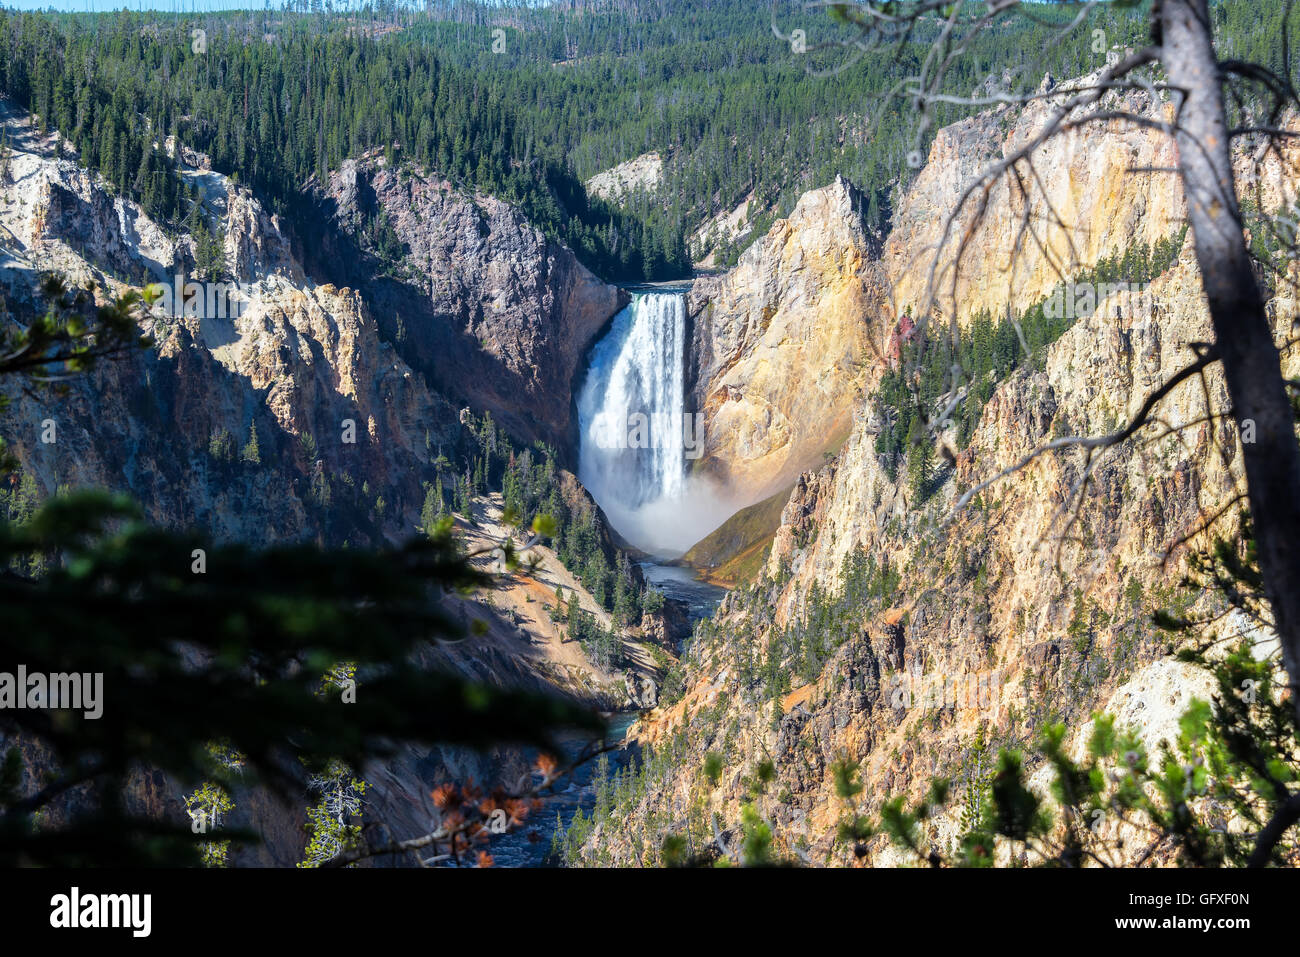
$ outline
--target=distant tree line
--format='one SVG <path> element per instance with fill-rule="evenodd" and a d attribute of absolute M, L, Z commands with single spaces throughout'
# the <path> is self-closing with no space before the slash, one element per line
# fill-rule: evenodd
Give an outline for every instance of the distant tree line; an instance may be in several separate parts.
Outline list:
<path fill-rule="evenodd" d="M 194 17 L 163 13 L 45 14 L 0 11 L 0 91 L 69 139 L 85 161 L 161 220 L 176 223 L 188 215 L 195 199 L 162 146 L 168 135 L 210 156 L 215 168 L 251 186 L 277 211 L 306 214 L 303 185 L 367 150 L 378 149 L 520 206 L 534 224 L 572 246 L 586 264 L 610 280 L 664 279 L 690 272 L 686 236 L 711 216 L 731 210 L 747 198 L 759 227 L 791 209 L 800 194 L 842 173 L 868 189 L 863 216 L 876 229 L 888 225 L 891 191 L 912 174 L 901 145 L 910 117 L 905 104 L 872 102 L 914 66 L 912 54 L 830 77 L 808 76 L 809 58 L 772 36 L 768 7 L 727 0 L 707 5 L 676 1 L 576 11 L 555 7 L 511 10 L 500 53 L 493 50 L 492 29 L 503 11 L 452 3 L 422 14 L 395 6 L 307 16 L 288 11 L 240 11 Z M 633 192 L 620 207 L 587 195 L 582 180 L 651 149 L 666 156 L 665 178 L 653 193 Z M 1043 46 L 1051 27 L 1045 24 L 987 36 L 969 70 L 974 85 L 989 62 Z M 1044 67 L 1066 76 L 1094 68 L 1096 57 L 1085 38 L 1054 47 Z M 1137 22 L 1127 10 L 1101 13 L 1114 42 L 1125 42 Z M 720 251 L 729 262 L 762 230 Z M 834 26 L 820 17 L 809 43 Z"/>

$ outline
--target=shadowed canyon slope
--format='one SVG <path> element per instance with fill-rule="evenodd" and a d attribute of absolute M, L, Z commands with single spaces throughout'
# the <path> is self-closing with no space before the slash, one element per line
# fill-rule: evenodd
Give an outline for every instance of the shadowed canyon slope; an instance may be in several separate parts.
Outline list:
<path fill-rule="evenodd" d="M 514 208 L 489 197 L 466 199 L 436 179 L 411 178 L 397 203 L 398 178 L 375 161 L 349 165 L 332 179 L 331 205 L 340 228 L 303 239 L 311 261 L 327 248 L 346 251 L 329 281 L 315 281 L 293 251 L 288 228 L 246 189 L 205 168 L 205 159 L 189 154 L 184 178 L 201 189 L 206 215 L 223 224 L 227 279 L 241 285 L 241 301 L 217 315 L 158 315 L 147 323 L 158 347 L 95 373 L 102 380 L 72 386 L 85 405 L 101 389 L 120 398 L 93 416 L 67 416 L 58 444 L 35 442 L 43 414 L 30 396 L 16 395 L 15 418 L 24 428 L 14 438 L 20 458 L 50 492 L 60 485 L 109 483 L 135 491 L 167 523 L 212 521 L 224 534 L 255 539 L 261 529 L 299 535 L 328 516 L 303 517 L 314 476 L 369 489 L 368 511 L 378 496 L 386 500 L 365 536 L 405 534 L 419 517 L 422 471 L 464 441 L 459 409 L 465 402 L 517 427 L 514 434 L 563 445 L 570 426 L 569 386 L 587 346 L 620 304 L 620 291 L 597 280 L 567 249 L 544 239 Z M 53 156 L 54 138 L 37 136 L 24 118 L 9 112 L 6 127 L 15 148 L 0 210 L 7 240 L 3 275 L 9 301 L 26 309 L 43 308 L 32 296 L 44 271 L 57 270 L 76 286 L 96 281 L 102 296 L 193 275 L 196 253 L 193 237 L 174 238 L 71 159 Z M 234 482 L 267 481 L 284 490 L 285 502 L 251 496 L 252 512 L 208 500 L 230 458 L 214 439 L 242 449 L 255 427 L 262 447 L 261 477 Z M 373 213 L 376 194 L 387 198 L 410 251 L 398 278 L 373 271 L 349 230 Z M 356 441 L 344 438 L 350 420 Z"/>
<path fill-rule="evenodd" d="M 162 316 L 145 321 L 157 347 L 105 365 L 87 382 L 74 382 L 69 402 L 25 393 L 14 394 L 12 441 L 25 470 L 38 477 L 46 494 L 62 486 L 97 485 L 129 491 L 147 504 L 152 518 L 172 526 L 205 525 L 224 537 L 253 540 L 280 537 L 373 538 L 406 526 L 422 495 L 411 462 L 428 463 L 441 445 L 452 447 L 459 431 L 455 410 L 394 354 L 355 291 L 310 282 L 290 254 L 281 221 L 266 213 L 250 193 L 207 171 L 190 171 L 203 185 L 209 211 L 226 222 L 225 253 L 231 273 L 247 292 L 246 300 L 211 315 Z M 44 309 L 32 294 L 45 270 L 57 270 L 76 286 L 96 282 L 100 297 L 158 282 L 175 288 L 176 276 L 193 273 L 193 239 L 172 239 L 131 202 L 113 196 L 73 160 L 52 158 L 24 124 L 8 125 L 15 149 L 0 218 L 14 244 L 3 273 L 10 303 L 20 309 Z M 316 475 L 338 486 L 344 474 L 358 490 L 366 484 L 393 507 L 372 522 L 344 520 L 320 507 L 326 489 L 319 482 L 313 506 L 311 486 Z M 240 469 L 235 459 L 256 429 L 259 467 Z M 47 413 L 58 425 L 57 442 L 36 440 Z M 353 422 L 356 442 L 343 441 L 347 420 Z M 347 491 L 333 488 L 341 506 Z"/>
<path fill-rule="evenodd" d="M 566 247 L 549 240 L 514 207 L 492 197 L 468 194 L 432 173 L 388 167 L 381 156 L 368 155 L 357 161 L 348 161 L 318 189 L 321 215 L 335 230 L 325 230 L 330 239 L 309 255 L 314 270 L 330 276 L 346 263 L 404 358 L 459 401 L 491 410 L 514 435 L 563 447 L 570 441 L 571 385 L 588 349 L 602 327 L 627 300 L 626 294 L 596 278 Z"/>

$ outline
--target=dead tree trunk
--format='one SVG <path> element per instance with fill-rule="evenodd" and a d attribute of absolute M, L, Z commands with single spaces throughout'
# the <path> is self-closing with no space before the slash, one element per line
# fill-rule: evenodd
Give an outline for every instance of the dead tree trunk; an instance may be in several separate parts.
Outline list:
<path fill-rule="evenodd" d="M 1214 50 L 1207 0 L 1162 0 L 1159 11 L 1163 50 L 1162 58 L 1170 83 L 1182 93 L 1176 138 L 1187 208 L 1216 341 L 1239 434 L 1253 421 L 1255 441 L 1242 443 L 1249 498 L 1265 592 L 1271 606 L 1297 713 L 1300 709 L 1300 489 L 1300 453 L 1278 353 L 1244 238 L 1233 173 L 1221 78 Z"/>

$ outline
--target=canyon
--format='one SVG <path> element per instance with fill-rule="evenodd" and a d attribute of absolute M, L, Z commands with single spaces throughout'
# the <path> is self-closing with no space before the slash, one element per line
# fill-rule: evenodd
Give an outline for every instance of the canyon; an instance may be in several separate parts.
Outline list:
<path fill-rule="evenodd" d="M 206 158 L 187 150 L 176 154 L 181 173 L 201 198 L 203 214 L 220 223 L 227 282 L 240 291 L 237 307 L 210 315 L 200 309 L 153 309 L 140 320 L 154 345 L 98 366 L 58 391 L 7 384 L 6 438 L 20 468 L 9 480 L 43 499 L 69 488 L 98 487 L 127 493 L 142 504 L 146 519 L 169 528 L 200 528 L 219 541 L 374 546 L 405 540 L 419 528 L 429 485 L 455 473 L 448 464 L 472 446 L 469 411 L 494 416 L 524 440 L 565 445 L 569 428 L 569 386 L 588 346 L 627 295 L 600 280 L 503 202 L 453 192 L 438 178 L 401 180 L 372 158 L 349 164 L 313 197 L 328 214 L 307 251 L 283 218 L 268 211 L 251 191 L 209 168 Z M 177 289 L 197 277 L 195 238 L 166 230 L 86 168 L 57 133 L 42 134 L 23 112 L 3 106 L 4 140 L 10 149 L 0 190 L 0 294 L 5 312 L 21 320 L 45 312 L 41 279 L 53 271 L 100 303 L 159 283 Z M 631 670 L 596 664 L 546 613 L 561 588 L 604 627 L 611 616 L 545 544 L 534 545 L 508 587 L 456 602 L 462 620 L 483 626 L 474 645 L 428 646 L 425 663 L 495 685 L 552 693 L 606 712 L 637 706 L 645 679 L 660 672 L 650 646 L 671 648 L 682 626 L 672 605 L 623 634 Z M 373 815 L 396 833 L 415 834 L 429 821 L 429 792 L 441 779 L 517 777 L 529 756 L 505 746 L 488 755 L 450 748 L 415 751 L 363 772 L 372 782 Z M 260 833 L 261 844 L 235 852 L 236 865 L 293 865 L 305 846 L 303 806 L 285 806 L 257 787 L 237 792 L 230 824 Z M 397 277 L 377 269 L 354 230 L 377 203 L 385 209 L 422 268 Z M 127 795 L 133 810 L 186 821 L 180 785 L 143 769 Z M 505 526 L 500 495 L 478 498 L 456 527 L 464 540 L 489 550 L 515 531 Z M 558 478 L 569 514 L 589 516 L 613 561 L 609 526 L 574 476 L 561 470 Z M 25 774 L 33 780 L 50 771 L 38 746 L 24 746 Z M 341 257 L 330 282 L 312 278 L 322 255 Z M 88 796 L 77 794 L 56 814 L 71 817 Z"/>
<path fill-rule="evenodd" d="M 733 590 L 687 642 L 683 607 L 672 603 L 621 634 L 631 666 L 606 669 L 565 637 L 546 603 L 565 591 L 604 628 L 613 624 L 601 601 L 544 545 L 533 546 L 539 566 L 460 609 L 486 625 L 474 649 L 429 647 L 428 663 L 503 685 L 544 689 L 607 711 L 642 712 L 629 739 L 650 761 L 621 806 L 594 827 L 571 863 L 656 864 L 667 835 L 706 837 L 714 820 L 734 837 L 755 764 L 771 759 L 776 783 L 762 808 L 780 852 L 809 863 L 910 864 L 880 837 L 856 854 L 837 840 L 833 762 L 852 756 L 875 808 L 889 794 L 919 795 L 934 773 L 954 774 L 965 801 L 985 786 L 997 746 L 1027 745 L 1046 720 L 1083 728 L 1093 711 L 1110 710 L 1139 725 L 1152 747 L 1170 737 L 1191 696 L 1206 694 L 1205 674 L 1170 658 L 1170 645 L 1149 626 L 1150 611 L 1172 602 L 1199 524 L 1231 500 L 1243 477 L 1233 428 L 1208 414 L 1227 405 L 1221 377 L 1183 384 L 1161 407 L 1168 432 L 1086 463 L 1076 451 L 1041 457 L 957 509 L 960 496 L 1056 436 L 1111 431 L 1212 336 L 1189 243 L 1150 284 L 1148 313 L 1104 301 L 995 387 L 964 445 L 941 422 L 931 439 L 949 454 L 922 493 L 876 448 L 888 416 L 876 392 L 923 314 L 961 335 L 983 314 L 1019 314 L 1048 298 L 1061 281 L 1133 246 L 1170 240 L 1184 219 L 1170 145 L 1150 131 L 1111 125 L 1048 143 L 1036 161 L 1040 194 L 1027 198 L 999 180 L 979 221 L 959 215 L 960 269 L 944 233 L 946 219 L 976 169 L 1031 138 L 1051 108 L 1049 76 L 1034 106 L 992 110 L 940 130 L 883 236 L 866 225 L 864 193 L 842 177 L 807 193 L 726 271 L 671 288 L 626 289 L 603 281 L 510 204 L 371 151 L 304 185 L 312 231 L 291 224 L 194 153 L 171 148 L 223 232 L 224 261 L 250 299 L 235 317 L 150 315 L 154 347 L 100 368 L 57 399 L 12 388 L 6 438 L 43 497 L 65 487 L 100 486 L 132 493 L 159 525 L 203 527 L 221 539 L 371 545 L 397 541 L 419 529 L 427 487 L 473 444 L 472 420 L 485 413 L 520 442 L 554 450 L 568 508 L 593 520 L 613 562 L 619 544 L 717 569 Z M 36 315 L 38 276 L 52 269 L 102 298 L 192 272 L 198 251 L 86 170 L 67 146 L 10 107 L 2 115 L 13 153 L 0 193 L 5 308 Z M 370 769 L 376 813 L 395 834 L 419 830 L 434 782 L 518 774 L 526 757 L 506 747 L 489 756 L 434 748 Z M 613 411 L 701 417 L 699 458 L 673 441 L 631 458 L 593 459 L 593 415 Z M 236 821 L 264 837 L 238 864 L 291 864 L 302 851 L 302 814 L 255 790 L 238 795 Z M 1296 200 L 1289 155 L 1242 167 L 1242 182 L 1274 210 Z M 457 520 L 458 532 L 482 547 L 509 534 L 501 495 L 487 495 Z M 143 772 L 131 799 L 159 815 L 183 814 L 177 785 Z M 877 603 L 844 593 L 848 571 L 869 560 L 897 581 Z M 594 181 L 613 195 L 658 182 L 657 153 Z M 1035 244 L 1017 241 L 1027 202 L 1050 207 L 1058 219 Z M 1298 317 L 1294 297 L 1278 291 L 1269 305 L 1280 343 Z M 938 816 L 926 836 L 938 847 L 954 840 L 960 821 Z M 680 687 L 643 701 L 640 681 L 673 677 Z M 1168 107 L 1131 93 L 1127 106 L 1156 115 Z M 714 753 L 725 763 L 716 784 L 702 770 Z M 771 666 L 787 683 L 765 684 L 754 675 Z M 51 419 L 59 440 L 39 439 Z M 256 459 L 230 454 L 250 442 Z"/>
<path fill-rule="evenodd" d="M 1170 658 L 1174 645 L 1150 623 L 1152 611 L 1206 600 L 1178 589 L 1191 551 L 1209 545 L 1201 526 L 1231 503 L 1243 480 L 1235 429 L 1210 414 L 1228 403 L 1217 372 L 1172 391 L 1148 440 L 1111 447 L 1092 461 L 1076 450 L 1037 457 L 957 509 L 961 493 L 1002 473 L 1054 436 L 1104 434 L 1124 423 L 1146 396 L 1194 357 L 1194 345 L 1212 338 L 1190 241 L 1148 288 L 1149 310 L 1106 299 L 1046 348 L 1041 363 L 1017 370 L 995 386 L 964 449 L 941 423 L 933 439 L 951 458 L 923 493 L 888 468 L 875 443 L 889 411 L 874 400 L 875 383 L 898 361 L 889 339 L 909 335 L 909 316 L 935 312 L 960 333 L 982 312 L 1021 311 L 1047 298 L 1063 279 L 1137 243 L 1152 243 L 1176 233 L 1183 209 L 1168 143 L 1152 131 L 1101 124 L 1084 140 L 1054 141 L 1035 162 L 1036 201 L 1060 215 L 1060 229 L 1012 254 L 1027 199 L 999 180 L 979 221 L 960 214 L 953 233 L 967 237 L 957 272 L 954 245 L 940 245 L 945 222 L 975 171 L 1033 135 L 1052 105 L 1049 98 L 1024 110 L 996 109 L 940 131 L 883 244 L 873 246 L 850 229 L 821 257 L 805 255 L 781 223 L 724 278 L 698 281 L 693 292 L 704 367 L 717 370 L 694 389 L 712 427 L 706 467 L 745 480 L 748 461 L 765 459 L 780 478 L 749 482 L 748 502 L 781 485 L 801 462 L 761 572 L 726 598 L 709 627 L 698 630 L 685 658 L 681 692 L 632 729 L 656 756 L 604 820 L 593 822 L 575 853 L 577 862 L 600 865 L 657 864 L 669 835 L 699 850 L 739 841 L 743 808 L 755 807 L 780 857 L 809 864 L 923 865 L 880 835 L 856 847 L 836 837 L 847 804 L 836 793 L 836 761 L 854 761 L 869 812 L 893 794 L 916 801 L 937 775 L 952 779 L 956 800 L 923 824 L 922 847 L 949 852 L 991 778 L 998 747 L 1025 750 L 1034 785 L 1045 790 L 1046 769 L 1031 756 L 1041 726 L 1062 720 L 1080 749 L 1092 713 L 1109 712 L 1136 729 L 1152 751 L 1177 736 L 1179 718 L 1194 697 L 1210 697 L 1208 672 Z M 1238 155 L 1240 188 L 1274 210 L 1295 201 L 1294 152 L 1272 157 Z M 839 384 L 815 423 L 828 461 L 814 464 L 782 433 L 800 394 Z M 817 355 L 858 374 L 794 380 L 767 375 L 804 336 L 821 340 Z M 1297 322 L 1297 302 L 1284 279 L 1269 306 L 1279 347 Z M 786 304 L 772 289 L 790 289 L 810 317 L 803 333 L 766 325 Z M 735 308 L 730 322 L 714 327 L 721 302 L 744 302 L 728 288 L 748 270 L 751 308 Z M 811 285 L 823 302 L 780 269 L 832 263 Z M 770 762 L 774 779 L 755 799 L 755 769 Z M 1127 105 L 1158 115 L 1168 107 L 1138 94 Z M 1277 647 L 1267 634 L 1248 628 L 1260 656 Z M 868 591 L 895 576 L 882 601 L 863 595 L 865 568 Z M 1231 536 L 1238 516 L 1230 511 L 1215 530 Z M 1300 370 L 1288 352 L 1285 374 Z M 931 265 L 942 281 L 927 288 Z M 762 678 L 793 674 L 787 685 Z"/>

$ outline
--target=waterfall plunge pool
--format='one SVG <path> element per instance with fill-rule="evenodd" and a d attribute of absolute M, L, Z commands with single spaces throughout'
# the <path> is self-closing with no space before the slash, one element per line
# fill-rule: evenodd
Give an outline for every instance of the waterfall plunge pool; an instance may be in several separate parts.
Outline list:
<path fill-rule="evenodd" d="M 609 331 L 591 349 L 587 371 L 576 401 L 579 426 L 579 478 L 625 541 L 648 554 L 666 559 L 676 558 L 723 523 L 735 510 L 711 483 L 690 473 L 690 464 L 703 451 L 702 416 L 686 412 L 686 361 L 688 330 L 684 289 L 634 290 L 632 301 L 612 319 Z"/>

